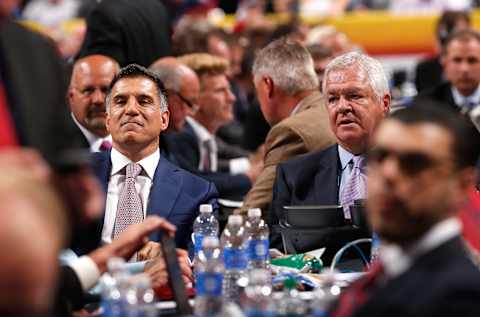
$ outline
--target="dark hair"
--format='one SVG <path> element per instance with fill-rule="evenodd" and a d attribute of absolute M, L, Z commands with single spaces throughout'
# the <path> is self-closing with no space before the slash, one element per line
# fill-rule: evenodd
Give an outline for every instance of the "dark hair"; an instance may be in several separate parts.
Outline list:
<path fill-rule="evenodd" d="M 447 50 L 448 47 L 451 42 L 455 40 L 463 41 L 467 41 L 474 40 L 480 43 L 480 33 L 472 29 L 467 29 L 463 30 L 455 31 L 449 35 L 445 42 L 445 44 L 443 47 L 443 53 L 446 54 Z"/>
<path fill-rule="evenodd" d="M 426 123 L 430 123 L 444 128 L 448 130 L 452 136 L 453 141 L 452 152 L 457 168 L 475 167 L 480 153 L 480 136 L 470 119 L 453 110 L 443 108 L 442 105 L 426 103 L 412 105 L 403 109 L 398 110 L 389 116 L 389 119 L 397 120 L 407 125 Z"/>
<path fill-rule="evenodd" d="M 166 111 L 166 91 L 163 83 L 160 79 L 155 73 L 140 65 L 136 64 L 130 64 L 120 69 L 120 70 L 114 77 L 111 82 L 108 88 L 106 96 L 106 105 L 108 106 L 110 96 L 113 88 L 116 83 L 120 80 L 125 78 L 144 77 L 150 80 L 156 84 L 158 94 L 161 104 L 162 111 Z"/>
<path fill-rule="evenodd" d="M 436 34 L 437 38 L 442 45 L 446 44 L 446 40 L 452 32 L 454 32 L 457 25 L 459 21 L 464 20 L 469 26 L 471 23 L 470 14 L 466 11 L 457 11 L 447 10 L 442 13 L 439 19 L 436 26 Z"/>

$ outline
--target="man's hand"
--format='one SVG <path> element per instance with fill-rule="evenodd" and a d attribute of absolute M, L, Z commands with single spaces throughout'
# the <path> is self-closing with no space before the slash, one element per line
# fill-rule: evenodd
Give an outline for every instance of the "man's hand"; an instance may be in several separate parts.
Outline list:
<path fill-rule="evenodd" d="M 157 242 L 152 241 L 148 241 L 137 254 L 137 260 L 139 261 L 143 261 L 152 259 L 157 257 L 161 255 L 161 245 Z"/>
<path fill-rule="evenodd" d="M 163 230 L 172 237 L 175 235 L 176 227 L 164 219 L 157 216 L 149 216 L 141 223 L 130 225 L 125 231 L 120 234 L 120 236 L 111 243 L 101 247 L 89 254 L 89 256 L 97 265 L 101 272 L 106 272 L 106 265 L 108 260 L 113 257 L 121 257 L 128 260 L 137 250 L 147 243 L 147 239 L 149 234 L 157 230 Z"/>
<path fill-rule="evenodd" d="M 148 274 L 151 279 L 153 288 L 158 288 L 164 286 L 168 283 L 168 275 L 165 262 L 162 253 L 158 257 L 151 261 L 147 262 L 144 271 Z M 181 249 L 177 249 L 177 256 L 180 268 L 182 272 L 182 276 L 185 284 L 187 286 L 193 282 L 193 274 L 190 265 L 187 251 Z"/>

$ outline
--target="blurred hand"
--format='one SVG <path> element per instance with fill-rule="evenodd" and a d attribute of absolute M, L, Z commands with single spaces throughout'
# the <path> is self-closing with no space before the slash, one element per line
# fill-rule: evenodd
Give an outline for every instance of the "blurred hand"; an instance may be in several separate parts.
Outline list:
<path fill-rule="evenodd" d="M 250 169 L 245 173 L 246 175 L 250 180 L 253 186 L 258 176 L 260 175 L 264 168 L 264 165 L 263 160 L 259 160 L 261 161 L 253 162 L 251 161 Z"/>
<path fill-rule="evenodd" d="M 152 283 L 152 288 L 158 288 L 167 285 L 168 281 L 168 275 L 166 265 L 162 254 L 153 260 L 148 262 L 145 266 L 144 272 L 150 276 Z M 188 257 L 188 252 L 181 249 L 177 249 L 177 257 L 182 274 L 183 280 L 186 286 L 190 286 L 193 281 L 193 275 L 192 271 Z"/>
<path fill-rule="evenodd" d="M 157 257 L 161 255 L 161 246 L 158 242 L 148 241 L 141 249 L 138 253 L 137 256 L 137 260 L 139 261 L 143 261 L 152 259 Z"/>
<path fill-rule="evenodd" d="M 65 174 L 60 174 L 55 176 L 55 181 L 58 188 L 61 192 L 67 204 L 74 213 L 73 218 L 74 216 L 73 222 L 83 224 L 88 223 L 99 218 L 104 210 L 105 196 L 100 184 L 98 180 L 88 166 L 84 166 L 76 171 Z"/>
<path fill-rule="evenodd" d="M 157 230 L 162 230 L 172 237 L 175 235 L 176 228 L 166 220 L 157 216 L 149 216 L 141 223 L 130 225 L 125 231 L 120 234 L 120 236 L 109 244 L 103 246 L 90 253 L 89 256 L 97 265 L 101 272 L 106 271 L 106 264 L 108 260 L 113 257 L 121 257 L 128 260 L 130 257 L 147 243 L 148 235 Z"/>

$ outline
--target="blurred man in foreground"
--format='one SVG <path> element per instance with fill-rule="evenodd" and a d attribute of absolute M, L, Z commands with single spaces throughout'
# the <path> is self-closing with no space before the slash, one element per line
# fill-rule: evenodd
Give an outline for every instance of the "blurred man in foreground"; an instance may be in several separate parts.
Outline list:
<path fill-rule="evenodd" d="M 471 128 L 464 118 L 450 111 L 419 106 L 398 111 L 380 125 L 374 140 L 376 145 L 369 155 L 369 167 L 367 207 L 372 230 L 378 233 L 382 241 L 378 261 L 367 275 L 356 282 L 343 293 L 331 316 L 337 317 L 350 316 L 445 316 L 449 315 L 480 316 L 480 273 L 467 252 L 461 237 L 461 227 L 456 212 L 465 201 L 474 183 L 474 171 L 480 148 L 480 142 L 471 132 Z"/>

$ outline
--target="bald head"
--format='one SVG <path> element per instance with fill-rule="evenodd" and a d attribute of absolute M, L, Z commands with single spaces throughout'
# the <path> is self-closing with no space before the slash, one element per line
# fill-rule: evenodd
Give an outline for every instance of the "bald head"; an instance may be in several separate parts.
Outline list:
<path fill-rule="evenodd" d="M 72 73 L 68 95 L 70 108 L 75 118 L 81 125 L 92 133 L 99 137 L 104 137 L 108 135 L 105 125 L 106 112 L 105 105 L 105 96 L 109 85 L 114 76 L 119 71 L 119 66 L 116 61 L 106 56 L 100 55 L 91 55 L 80 59 L 75 62 Z"/>
<path fill-rule="evenodd" d="M 164 84 L 167 91 L 169 108 L 171 115 L 171 124 L 169 129 L 177 131 L 183 128 L 186 116 L 192 115 L 195 110 L 194 108 L 199 95 L 200 87 L 199 81 L 196 73 L 187 66 L 179 62 L 175 58 L 167 57 L 156 62 L 149 68 L 157 74 Z"/>

